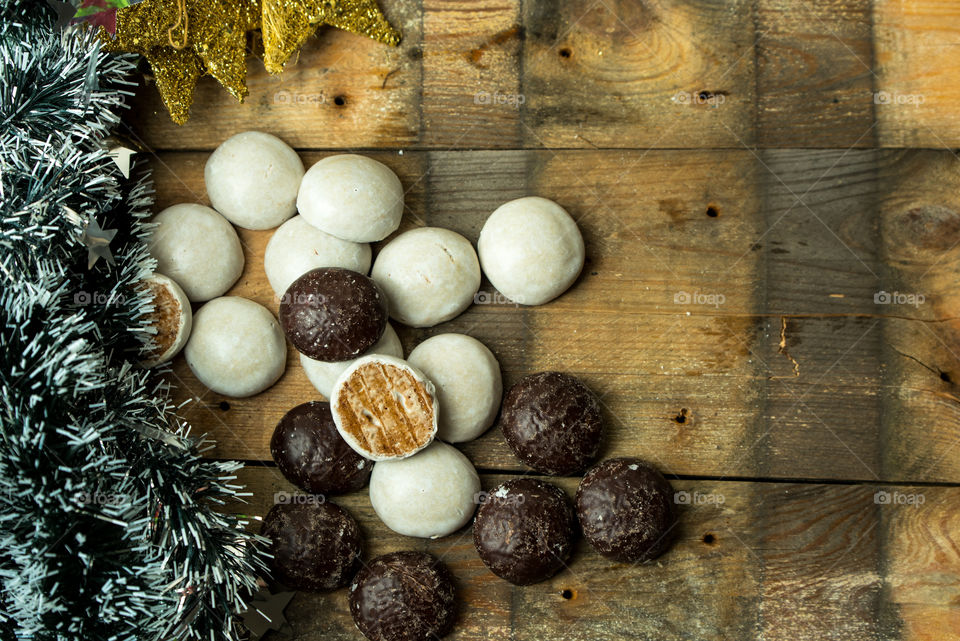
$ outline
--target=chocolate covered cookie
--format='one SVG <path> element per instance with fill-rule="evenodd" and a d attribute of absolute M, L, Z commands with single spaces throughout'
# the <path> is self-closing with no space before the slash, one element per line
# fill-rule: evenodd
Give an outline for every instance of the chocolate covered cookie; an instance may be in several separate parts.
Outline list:
<path fill-rule="evenodd" d="M 287 337 L 300 352 L 313 359 L 325 361 L 343 361 L 355 358 L 367 351 L 379 340 L 387 325 L 387 307 L 386 298 L 377 284 L 371 279 L 357 272 L 340 268 L 318 268 L 305 273 L 294 281 L 282 296 L 279 312 L 281 326 Z"/>
<path fill-rule="evenodd" d="M 291 483 L 312 494 L 341 494 L 359 490 L 367 484 L 374 463 L 358 454 L 342 439 L 332 418 L 329 403 L 313 401 L 293 407 L 280 420 L 273 434 L 270 445 L 271 453 L 281 472 Z"/>
<path fill-rule="evenodd" d="M 665 477 L 650 464 L 636 458 L 616 458 L 601 462 L 586 473 L 579 486 L 576 499 L 577 512 L 584 536 L 601 555 L 623 562 L 637 562 L 655 558 L 668 547 L 676 520 L 672 487 Z"/>
<path fill-rule="evenodd" d="M 530 478 L 509 480 L 484 495 L 474 523 L 474 543 L 481 559 L 493 573 L 510 582 L 519 585 L 533 584 L 549 578 L 563 568 L 572 551 L 576 530 L 576 518 L 572 505 L 563 490 L 553 484 Z"/>
<path fill-rule="evenodd" d="M 292 589 L 307 591 L 332 590 L 347 585 L 357 570 L 362 549 L 360 529 L 352 516 L 335 503 L 314 501 L 276 504 L 264 518 L 261 533 L 272 541 L 269 550 L 274 557 L 269 561 L 272 577 Z"/>
<path fill-rule="evenodd" d="M 545 474 L 566 475 L 580 471 L 596 458 L 601 442 L 603 428 L 599 401 L 590 389 L 577 378 L 561 372 L 541 372 L 524 377 L 509 390 L 504 399 L 501 417 L 501 428 L 508 444 L 516 455 L 530 467 Z"/>
<path fill-rule="evenodd" d="M 387 554 L 373 559 L 358 574 L 350 590 L 349 600 L 351 613 L 355 623 L 362 634 L 372 641 L 430 641 L 444 636 L 451 631 L 455 618 L 455 590 L 451 574 L 442 561 L 427 553 L 408 551 Z"/>

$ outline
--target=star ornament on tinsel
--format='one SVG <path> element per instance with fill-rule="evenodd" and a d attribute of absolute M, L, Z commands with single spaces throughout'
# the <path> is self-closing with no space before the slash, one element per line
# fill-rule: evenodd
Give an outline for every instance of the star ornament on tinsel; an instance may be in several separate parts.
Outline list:
<path fill-rule="evenodd" d="M 91 269 L 96 263 L 99 258 L 103 258 L 111 265 L 115 264 L 109 245 L 117 233 L 118 229 L 102 229 L 97 221 L 92 216 L 84 231 L 82 240 L 88 251 L 88 269 Z"/>
<path fill-rule="evenodd" d="M 375 0 L 143 0 L 137 4 L 117 11 L 115 38 L 101 30 L 105 50 L 141 53 L 150 63 L 159 92 L 175 123 L 184 124 L 188 119 L 195 85 L 202 75 L 211 75 L 240 102 L 247 96 L 246 73 L 247 31 L 262 28 L 265 64 L 270 73 L 279 73 L 292 55 L 321 24 L 327 24 L 371 37 L 387 44 L 396 45 L 400 37 L 379 10 Z"/>

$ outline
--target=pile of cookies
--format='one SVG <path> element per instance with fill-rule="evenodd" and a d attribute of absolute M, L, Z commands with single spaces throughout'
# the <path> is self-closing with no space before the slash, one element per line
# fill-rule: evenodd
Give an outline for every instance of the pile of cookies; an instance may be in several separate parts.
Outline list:
<path fill-rule="evenodd" d="M 298 352 L 308 379 L 329 402 L 312 400 L 292 408 L 278 423 L 271 440 L 271 453 L 281 473 L 310 499 L 275 504 L 264 519 L 262 531 L 271 541 L 273 579 L 298 590 L 330 590 L 349 586 L 351 612 L 360 631 L 374 641 L 429 639 L 448 634 L 455 619 L 455 588 L 449 569 L 437 558 L 419 551 L 395 552 L 362 563 L 362 532 L 350 513 L 327 498 L 369 487 L 370 504 L 386 526 L 404 536 L 428 538 L 445 537 L 473 521 L 474 542 L 481 560 L 497 575 L 519 586 L 544 581 L 564 568 L 580 531 L 601 554 L 626 563 L 648 560 L 664 550 L 676 518 L 670 484 L 656 469 L 638 459 L 611 459 L 592 466 L 583 478 L 574 504 L 557 485 L 529 477 L 515 478 L 485 493 L 473 464 L 453 445 L 480 437 L 499 417 L 503 436 L 520 461 L 543 475 L 572 475 L 595 464 L 604 432 L 599 400 L 581 380 L 561 372 L 540 372 L 521 379 L 503 395 L 500 367 L 494 354 L 478 340 L 463 334 L 443 333 L 421 342 L 406 356 L 390 320 L 414 327 L 431 327 L 457 317 L 475 301 L 483 273 L 502 295 L 518 304 L 539 305 L 558 297 L 576 281 L 584 262 L 584 242 L 575 222 L 561 206 L 544 198 L 526 197 L 503 204 L 484 222 L 476 252 L 468 239 L 448 229 L 425 227 L 394 235 L 374 257 L 370 245 L 396 233 L 404 210 L 402 183 L 386 165 L 359 155 L 330 155 L 306 171 L 296 153 L 275 136 L 248 131 L 226 140 L 209 158 L 204 175 L 213 209 L 188 203 L 161 211 L 152 249 L 158 261 L 157 287 L 189 312 L 191 301 L 205 304 L 174 332 L 154 361 L 168 360 L 183 344 L 188 365 L 200 381 L 221 394 L 246 397 L 264 391 L 283 374 L 288 340 Z M 279 301 L 279 322 L 266 308 L 246 299 L 224 295 L 243 271 L 243 255 L 233 225 L 255 230 L 278 227 L 266 248 L 263 267 Z"/>

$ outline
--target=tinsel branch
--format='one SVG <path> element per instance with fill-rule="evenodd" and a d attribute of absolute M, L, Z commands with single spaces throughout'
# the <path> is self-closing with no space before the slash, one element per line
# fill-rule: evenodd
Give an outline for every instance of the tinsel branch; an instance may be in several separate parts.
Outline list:
<path fill-rule="evenodd" d="M 259 537 L 245 532 L 242 520 L 217 512 L 217 506 L 244 496 L 234 481 L 239 464 L 202 458 L 203 441 L 190 437 L 188 427 L 177 418 L 162 379 L 138 366 L 142 348 L 151 342 L 151 300 L 140 282 L 156 267 L 147 250 L 151 189 L 148 172 L 138 168 L 126 181 L 100 144 L 116 126 L 130 92 L 135 58 L 103 54 L 92 35 L 79 29 L 61 33 L 52 30 L 53 16 L 38 2 L 0 0 L 0 257 L 0 636 L 40 639 L 238 639 L 235 617 L 264 567 Z M 89 270 L 81 232 L 92 219 L 119 232 L 111 245 L 116 265 L 101 262 Z"/>

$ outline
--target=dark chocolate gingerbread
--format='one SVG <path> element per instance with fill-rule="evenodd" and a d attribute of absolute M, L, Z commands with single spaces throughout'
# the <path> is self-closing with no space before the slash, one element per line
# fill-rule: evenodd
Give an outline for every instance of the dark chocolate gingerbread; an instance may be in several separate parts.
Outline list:
<path fill-rule="evenodd" d="M 636 458 L 616 458 L 601 462 L 586 473 L 579 486 L 576 499 L 577 512 L 584 536 L 602 556 L 625 562 L 635 562 L 649 560 L 661 554 L 670 544 L 676 519 L 672 486 L 662 474 L 648 463 Z"/>
<path fill-rule="evenodd" d="M 273 556 L 269 563 L 273 578 L 291 588 L 304 591 L 320 591 L 337 589 L 348 584 L 358 568 L 362 549 L 361 533 L 358 525 L 351 515 L 338 505 L 318 498 L 304 495 L 295 495 L 290 497 L 294 502 L 274 505 L 264 519 L 260 533 L 271 540 L 270 551 Z M 305 499 L 301 503 L 295 499 Z"/>
<path fill-rule="evenodd" d="M 311 401 L 292 408 L 280 420 L 273 434 L 270 445 L 272 456 L 282 474 L 292 483 L 309 493 L 329 495 L 342 494 L 362 489 L 368 482 L 374 463 L 356 453 L 338 433 L 328 402 Z"/>
<path fill-rule="evenodd" d="M 350 360 L 364 354 L 379 340 L 385 329 L 388 315 L 387 300 L 380 287 L 371 279 L 357 272 L 340 268 L 318 268 L 305 273 L 292 283 L 282 297 L 279 310 L 280 323 L 286 336 L 300 352 L 313 359 L 330 362 Z"/>
<path fill-rule="evenodd" d="M 558 475 L 572 474 L 585 468 L 597 455 L 601 443 L 603 428 L 599 401 L 590 389 L 577 378 L 561 372 L 540 372 L 523 378 L 511 387 L 502 403 L 501 428 L 508 444 L 516 455 L 530 467 L 545 474 Z"/>
<path fill-rule="evenodd" d="M 485 495 L 474 522 L 474 542 L 481 559 L 494 574 L 516 585 L 528 585 L 542 581 L 552 576 L 562 569 L 572 550 L 576 532 L 576 519 L 573 507 L 564 491 L 553 484 L 530 478 L 509 480 Z"/>
<path fill-rule="evenodd" d="M 443 562 L 428 553 L 402 551 L 388 554 L 375 558 L 360 571 L 350 589 L 350 610 L 357 628 L 371 641 L 428 641 L 443 637 L 451 631 L 456 616 L 454 583 L 452 576 Z"/>

